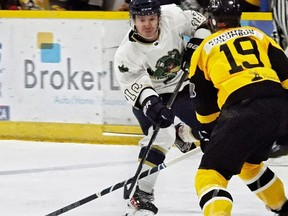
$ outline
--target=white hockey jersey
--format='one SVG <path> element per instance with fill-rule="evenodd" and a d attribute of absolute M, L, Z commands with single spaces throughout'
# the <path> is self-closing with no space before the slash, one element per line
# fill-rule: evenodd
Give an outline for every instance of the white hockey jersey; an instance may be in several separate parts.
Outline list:
<path fill-rule="evenodd" d="M 188 10 L 184 11 L 174 4 L 161 6 L 162 12 L 159 25 L 160 29 L 160 34 L 158 40 L 152 43 L 141 43 L 129 40 L 129 35 L 133 29 L 128 32 L 115 54 L 114 61 L 114 70 L 121 89 L 129 103 L 133 106 L 138 106 L 137 102 L 140 95 L 143 90 L 149 88 L 154 89 L 158 94 L 169 93 L 173 92 L 183 72 L 180 68 L 181 63 L 182 53 L 186 44 L 184 36 L 192 36 L 196 29 L 205 21 L 205 17 L 201 14 L 195 11 Z M 188 82 L 187 80 L 182 86 L 182 89 Z M 146 97 L 151 95 L 145 95 Z"/>

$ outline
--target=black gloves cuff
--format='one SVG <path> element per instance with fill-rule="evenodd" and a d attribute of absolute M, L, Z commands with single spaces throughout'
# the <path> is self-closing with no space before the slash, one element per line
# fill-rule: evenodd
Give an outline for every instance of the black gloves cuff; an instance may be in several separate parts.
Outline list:
<path fill-rule="evenodd" d="M 145 99 L 142 104 L 143 109 L 142 109 L 145 116 L 150 120 L 153 125 L 159 125 L 161 129 L 162 128 L 166 128 L 170 126 L 170 125 L 174 123 L 174 117 L 175 117 L 171 110 L 167 108 L 165 104 L 163 102 L 160 97 L 153 95 L 154 96 L 150 96 Z"/>

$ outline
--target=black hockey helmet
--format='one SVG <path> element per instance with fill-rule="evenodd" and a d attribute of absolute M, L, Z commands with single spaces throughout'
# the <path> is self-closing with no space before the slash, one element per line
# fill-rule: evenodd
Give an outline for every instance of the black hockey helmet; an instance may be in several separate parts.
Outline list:
<path fill-rule="evenodd" d="M 158 0 L 132 0 L 129 6 L 130 8 L 130 16 L 134 19 L 136 15 L 145 16 L 154 14 L 158 14 L 159 17 L 161 13 L 161 11 L 160 4 Z"/>
<path fill-rule="evenodd" d="M 207 10 L 208 14 L 208 24 L 212 32 L 214 32 L 220 29 L 227 28 L 237 27 L 241 26 L 240 21 L 242 13 L 240 4 L 238 0 L 210 0 Z"/>

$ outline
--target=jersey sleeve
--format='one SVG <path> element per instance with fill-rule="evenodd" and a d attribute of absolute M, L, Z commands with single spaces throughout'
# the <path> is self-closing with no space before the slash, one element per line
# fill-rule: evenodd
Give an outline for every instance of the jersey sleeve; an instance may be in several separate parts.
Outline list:
<path fill-rule="evenodd" d="M 190 76 L 190 82 L 194 84 L 195 85 L 195 89 L 196 95 L 194 99 L 195 108 L 197 120 L 203 125 L 207 125 L 212 124 L 216 121 L 220 113 L 220 110 L 218 106 L 217 99 L 217 93 L 218 91 L 214 86 L 212 82 L 205 79 L 204 72 L 199 69 L 201 68 L 197 67 L 195 72 L 191 78 Z"/>
<path fill-rule="evenodd" d="M 129 104 L 135 107 L 140 107 L 140 104 L 138 102 L 140 96 L 143 90 L 148 88 L 153 89 L 153 85 L 151 81 L 150 77 L 147 71 L 144 67 L 138 65 L 143 65 L 142 60 L 146 57 L 142 57 L 140 53 L 134 53 L 132 49 L 128 50 L 126 46 L 123 46 L 116 51 L 114 58 L 114 69 L 117 80 L 125 97 Z M 153 90 L 149 92 L 154 92 Z M 150 95 L 146 95 L 147 97 Z"/>
<path fill-rule="evenodd" d="M 174 4 L 170 4 L 172 5 L 166 5 L 162 6 L 162 17 L 166 17 L 170 20 L 171 24 L 175 30 L 177 30 L 180 35 L 183 35 L 192 36 L 195 32 L 202 24 L 206 22 L 206 20 L 205 16 L 198 12 L 193 10 L 183 10 L 179 7 Z"/>
<path fill-rule="evenodd" d="M 189 73 L 188 77 L 190 78 L 195 75 L 197 67 L 198 67 L 198 64 L 200 60 L 201 50 L 202 52 L 204 42 L 202 41 L 201 43 L 193 53 L 193 55 L 191 57 L 190 64 Z"/>
<path fill-rule="evenodd" d="M 271 64 L 273 70 L 275 70 L 280 80 L 282 87 L 288 91 L 288 59 L 286 55 L 282 49 L 274 40 L 269 37 L 267 37 L 268 43 L 268 54 Z"/>
<path fill-rule="evenodd" d="M 193 54 L 191 60 L 189 71 L 189 76 L 190 82 L 194 84 L 195 86 L 196 97 L 194 99 L 197 120 L 203 125 L 209 125 L 214 123 L 217 119 L 219 115 L 220 111 L 217 101 L 217 96 L 218 90 L 214 86 L 212 82 L 208 79 L 203 70 L 204 70 L 203 65 L 205 65 L 203 61 L 204 56 L 202 56 L 203 41 Z"/>

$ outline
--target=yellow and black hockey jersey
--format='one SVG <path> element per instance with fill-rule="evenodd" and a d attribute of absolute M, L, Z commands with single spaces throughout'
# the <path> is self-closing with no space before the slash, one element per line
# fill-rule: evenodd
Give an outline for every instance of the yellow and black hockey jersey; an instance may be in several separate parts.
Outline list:
<path fill-rule="evenodd" d="M 189 76 L 191 81 L 195 84 L 196 95 L 196 110 L 198 120 L 202 123 L 209 123 L 216 119 L 222 107 L 230 105 L 238 101 L 261 96 L 277 95 L 283 92 L 281 85 L 284 89 L 288 90 L 288 60 L 285 54 L 278 44 L 271 38 L 261 31 L 253 27 L 239 27 L 237 28 L 231 28 L 219 31 L 207 37 L 196 50 L 191 59 L 190 72 Z"/>

